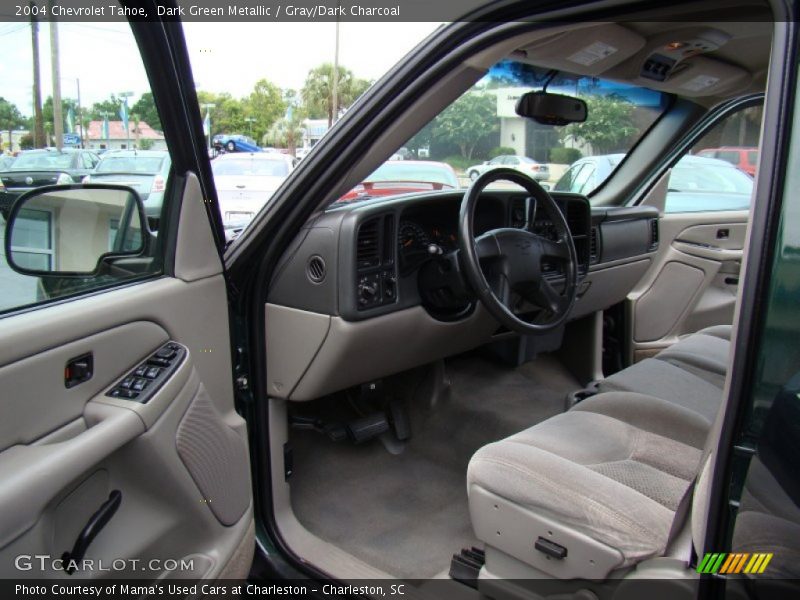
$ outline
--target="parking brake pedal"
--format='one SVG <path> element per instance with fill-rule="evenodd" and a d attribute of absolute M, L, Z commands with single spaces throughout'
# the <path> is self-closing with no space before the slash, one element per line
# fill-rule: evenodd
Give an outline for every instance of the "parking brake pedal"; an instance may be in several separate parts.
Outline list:
<path fill-rule="evenodd" d="M 459 554 L 454 554 L 451 561 L 451 565 L 449 575 L 452 579 L 478 590 L 478 579 L 479 573 L 485 562 L 485 555 L 484 551 L 475 547 L 468 549 L 462 549 Z"/>
<path fill-rule="evenodd" d="M 374 413 L 365 417 L 350 422 L 346 424 L 346 428 L 348 436 L 354 443 L 360 444 L 389 431 L 389 423 L 387 417 L 382 413 Z"/>

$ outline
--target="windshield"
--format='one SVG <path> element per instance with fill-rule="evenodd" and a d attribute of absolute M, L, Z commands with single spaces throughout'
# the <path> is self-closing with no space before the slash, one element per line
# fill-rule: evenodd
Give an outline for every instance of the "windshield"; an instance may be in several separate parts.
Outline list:
<path fill-rule="evenodd" d="M 96 173 L 128 173 L 155 174 L 159 173 L 163 165 L 165 159 L 163 157 L 121 156 L 103 158 L 96 169 Z"/>
<path fill-rule="evenodd" d="M 286 161 L 279 159 L 231 159 L 227 160 L 223 159 L 219 159 L 212 162 L 212 169 L 214 176 L 262 176 L 285 177 L 289 174 L 289 167 Z"/>
<path fill-rule="evenodd" d="M 406 160 L 421 161 L 449 165 L 455 174 L 458 187 L 464 188 L 484 172 L 496 168 L 510 168 L 522 171 L 547 188 L 569 190 L 589 195 L 610 176 L 627 153 L 666 108 L 668 97 L 660 92 L 596 78 L 559 73 L 554 76 L 552 71 L 519 62 L 504 60 L 492 67 L 482 79 L 445 109 L 411 138 L 381 167 L 361 184 L 368 183 L 387 169 L 392 169 L 396 181 L 412 182 L 427 181 L 416 168 L 402 172 L 395 166 Z M 524 93 L 544 89 L 550 92 L 580 97 L 589 105 L 586 122 L 560 126 L 543 125 L 517 115 L 515 109 L 517 101 Z M 497 181 L 497 188 L 513 185 Z M 409 185 L 396 193 L 408 192 Z M 350 199 L 352 191 L 342 198 Z"/>
<path fill-rule="evenodd" d="M 37 152 L 28 154 L 24 153 L 19 156 L 11 167 L 14 170 L 34 170 L 38 169 L 45 170 L 62 169 L 71 168 L 73 156 L 74 155 L 54 152 Z"/>

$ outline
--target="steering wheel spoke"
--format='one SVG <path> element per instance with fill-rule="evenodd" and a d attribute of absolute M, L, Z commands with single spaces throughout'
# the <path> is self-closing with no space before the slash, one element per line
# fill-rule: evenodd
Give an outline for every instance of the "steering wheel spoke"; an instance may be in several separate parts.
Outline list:
<path fill-rule="evenodd" d="M 568 244 L 563 241 L 554 241 L 540 236 L 540 242 L 543 256 L 549 258 L 554 258 L 563 261 L 568 261 L 570 258 L 570 254 Z"/>

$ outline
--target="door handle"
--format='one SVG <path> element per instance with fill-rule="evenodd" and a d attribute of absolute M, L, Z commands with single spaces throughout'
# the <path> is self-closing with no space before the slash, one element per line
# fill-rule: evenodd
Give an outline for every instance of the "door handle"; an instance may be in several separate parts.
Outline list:
<path fill-rule="evenodd" d="M 89 546 L 96 537 L 114 515 L 120 506 L 122 494 L 119 490 L 114 490 L 110 493 L 109 497 L 89 519 L 87 523 L 80 532 L 75 542 L 71 551 L 64 552 L 62 556 L 62 563 L 65 564 L 64 571 L 70 575 L 77 570 L 77 564 L 82 561 Z"/>

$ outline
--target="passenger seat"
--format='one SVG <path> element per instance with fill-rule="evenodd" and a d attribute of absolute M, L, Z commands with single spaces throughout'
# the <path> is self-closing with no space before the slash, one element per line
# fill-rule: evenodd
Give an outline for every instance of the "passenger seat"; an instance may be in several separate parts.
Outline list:
<path fill-rule="evenodd" d="M 721 403 L 731 345 L 731 326 L 722 325 L 704 329 L 683 339 L 651 358 L 643 360 L 601 381 L 598 386 L 598 392 L 621 391 L 634 392 L 654 396 L 679 405 L 701 416 L 711 426 Z"/>
<path fill-rule="evenodd" d="M 731 327 L 713 327 L 691 335 L 650 359 L 644 360 L 602 381 L 599 394 L 585 399 L 570 410 L 505 439 L 480 448 L 469 462 L 467 476 L 470 516 L 477 537 L 486 544 L 486 568 L 498 577 L 550 576 L 562 579 L 604 579 L 616 571 L 620 573 L 649 558 L 663 556 L 684 524 L 707 439 L 721 404 L 731 336 Z"/>

